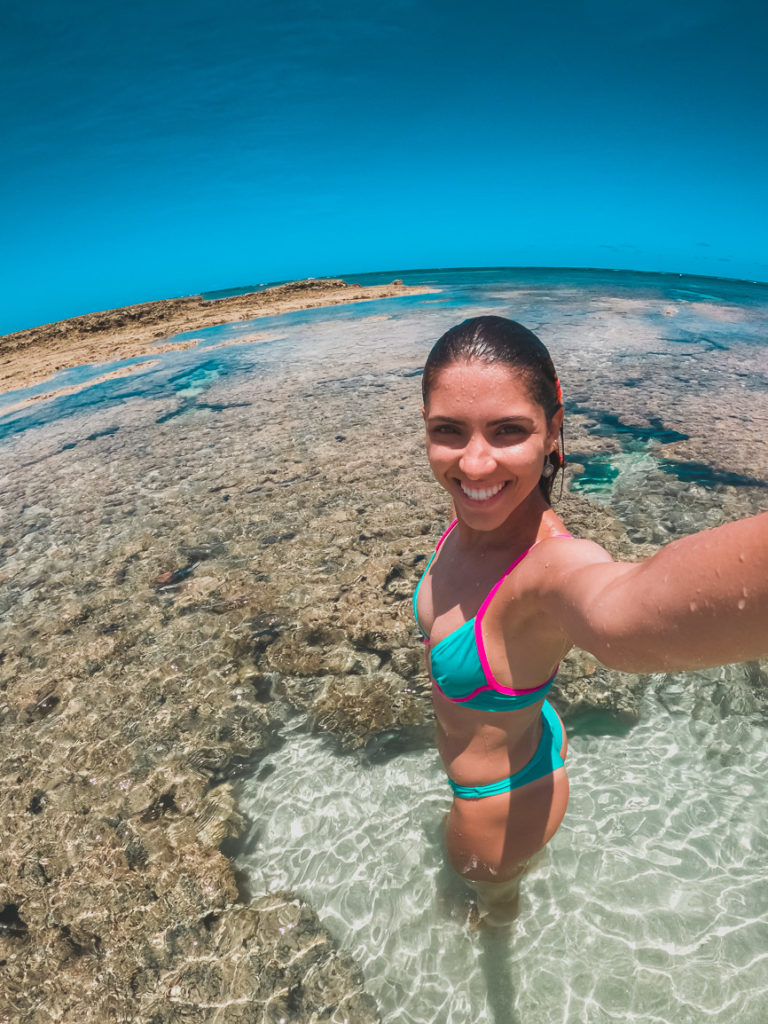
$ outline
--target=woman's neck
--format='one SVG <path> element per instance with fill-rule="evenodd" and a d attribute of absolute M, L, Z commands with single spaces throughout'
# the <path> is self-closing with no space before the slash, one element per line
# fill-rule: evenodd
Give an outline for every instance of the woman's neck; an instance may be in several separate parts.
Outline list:
<path fill-rule="evenodd" d="M 538 538 L 547 513 L 554 514 L 538 488 L 497 527 L 489 530 L 478 529 L 469 525 L 458 514 L 456 531 L 459 547 L 479 553 L 497 550 L 509 550 L 511 546 L 519 546 L 522 550 L 534 544 Z"/>

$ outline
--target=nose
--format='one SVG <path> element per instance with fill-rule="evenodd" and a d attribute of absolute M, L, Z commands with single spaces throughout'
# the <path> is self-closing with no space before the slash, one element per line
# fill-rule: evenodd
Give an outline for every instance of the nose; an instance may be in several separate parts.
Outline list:
<path fill-rule="evenodd" d="M 496 461 L 492 448 L 482 435 L 473 435 L 468 441 L 459 459 L 459 468 L 466 477 L 473 480 L 479 480 L 491 474 L 496 467 Z"/>

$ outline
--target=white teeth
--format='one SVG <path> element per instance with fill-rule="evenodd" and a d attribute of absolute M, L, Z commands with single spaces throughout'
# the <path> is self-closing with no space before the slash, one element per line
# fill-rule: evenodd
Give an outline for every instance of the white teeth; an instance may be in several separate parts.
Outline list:
<path fill-rule="evenodd" d="M 466 496 L 473 500 L 485 500 L 497 494 L 505 486 L 504 482 L 488 488 L 475 490 L 470 489 L 462 483 L 460 483 L 461 489 Z"/>

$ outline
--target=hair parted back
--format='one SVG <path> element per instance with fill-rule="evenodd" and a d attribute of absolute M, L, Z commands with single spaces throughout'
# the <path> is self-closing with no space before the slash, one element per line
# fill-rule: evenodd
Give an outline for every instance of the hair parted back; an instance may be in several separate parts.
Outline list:
<path fill-rule="evenodd" d="M 544 410 L 548 423 L 562 405 L 562 394 L 558 378 L 549 352 L 537 336 L 518 322 L 497 315 L 485 315 L 468 319 L 444 333 L 431 349 L 425 365 L 422 380 L 422 392 L 425 405 L 439 372 L 444 368 L 455 363 L 480 362 L 506 365 L 523 377 L 533 399 Z M 558 448 L 547 457 L 545 470 L 548 463 L 554 471 L 549 476 L 541 475 L 540 486 L 545 497 L 549 500 L 556 475 L 565 465 L 564 455 Z"/>

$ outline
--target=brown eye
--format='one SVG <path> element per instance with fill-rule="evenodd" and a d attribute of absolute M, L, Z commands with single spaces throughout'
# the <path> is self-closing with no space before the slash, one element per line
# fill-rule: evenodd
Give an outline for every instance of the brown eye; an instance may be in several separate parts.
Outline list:
<path fill-rule="evenodd" d="M 510 424 L 503 424 L 499 429 L 500 434 L 509 434 L 513 435 L 517 434 L 521 434 L 524 432 L 522 427 L 518 424 Z"/>

